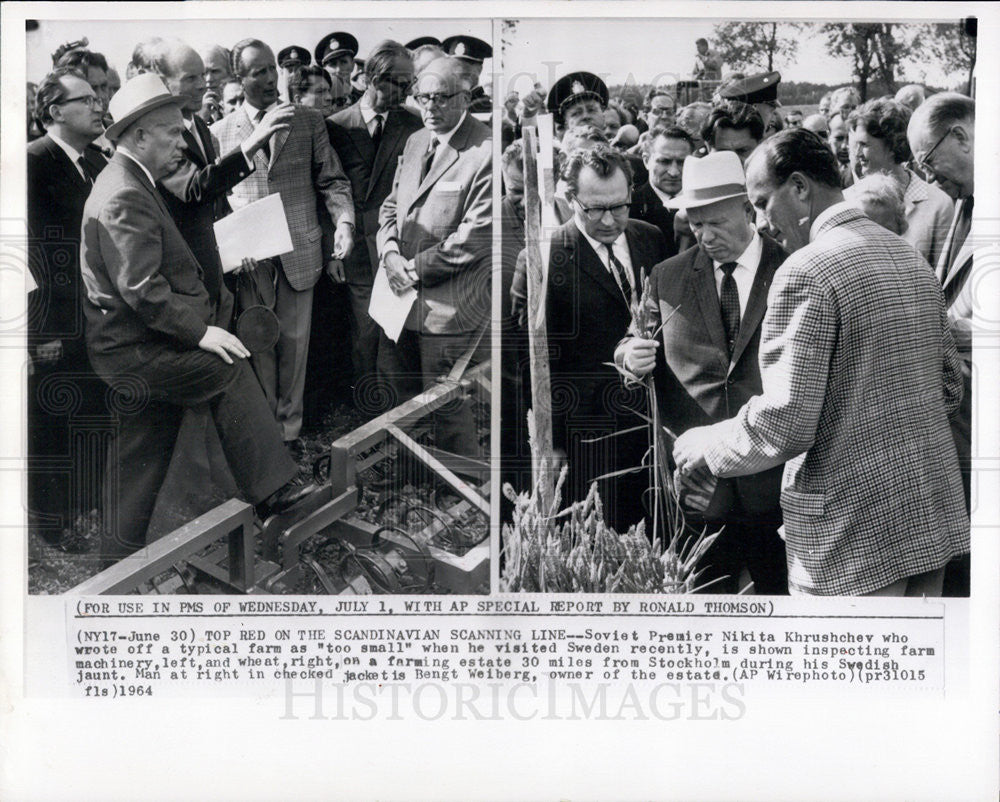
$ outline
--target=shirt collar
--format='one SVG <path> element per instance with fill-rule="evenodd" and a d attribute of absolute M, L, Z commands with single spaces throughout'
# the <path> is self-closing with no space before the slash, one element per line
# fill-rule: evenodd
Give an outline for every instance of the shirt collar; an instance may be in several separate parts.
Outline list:
<path fill-rule="evenodd" d="M 843 211 L 856 208 L 846 201 L 842 201 L 833 204 L 822 211 L 815 219 L 809 229 L 809 242 L 813 241 L 818 235 L 820 229 L 829 219 Z"/>
<path fill-rule="evenodd" d="M 750 241 L 746 248 L 735 261 L 739 266 L 747 268 L 754 273 L 759 265 L 762 252 L 762 240 L 758 232 L 754 230 Z M 718 270 L 723 263 L 715 260 L 713 260 L 714 269 Z"/>
<path fill-rule="evenodd" d="M 469 112 L 465 111 L 456 125 L 451 129 L 443 134 L 431 132 L 433 137 L 437 139 L 439 144 L 448 144 L 450 140 L 459 127 L 463 124 Z"/>
<path fill-rule="evenodd" d="M 245 99 L 243 102 L 244 109 L 251 122 L 256 123 L 256 117 L 261 109 L 257 107 L 247 100 Z M 277 105 L 278 100 L 266 107 L 265 111 Z"/>
<path fill-rule="evenodd" d="M 155 188 L 156 183 L 150 171 L 132 154 L 128 151 L 127 147 L 119 144 L 116 151 L 129 159 L 139 166 L 139 167 L 149 180 L 151 186 Z"/>
<path fill-rule="evenodd" d="M 668 201 L 672 200 L 671 196 L 667 195 L 660 190 L 651 182 L 650 182 L 649 186 L 661 201 L 665 208 Z"/>
<path fill-rule="evenodd" d="M 78 159 L 82 157 L 83 153 L 70 145 L 51 131 L 48 131 L 49 136 L 67 155 L 73 163 L 75 168 L 79 169 Z"/>
<path fill-rule="evenodd" d="M 359 102 L 359 107 L 363 120 L 366 125 L 370 125 L 372 121 L 376 116 L 380 116 L 380 113 L 376 112 L 368 102 L 367 94 L 363 94 Z"/>
<path fill-rule="evenodd" d="M 604 262 L 604 256 L 606 252 L 606 244 L 599 241 L 591 237 L 584 229 L 577 215 L 574 212 L 573 219 L 574 223 L 579 231 Z M 624 230 L 615 241 L 611 244 L 613 250 L 627 247 L 626 235 Z"/>

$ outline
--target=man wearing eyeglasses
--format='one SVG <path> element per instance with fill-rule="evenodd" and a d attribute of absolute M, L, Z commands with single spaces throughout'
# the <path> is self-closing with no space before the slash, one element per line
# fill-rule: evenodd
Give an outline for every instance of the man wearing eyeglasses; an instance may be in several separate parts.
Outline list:
<path fill-rule="evenodd" d="M 488 329 L 491 306 L 492 200 L 491 131 L 468 113 L 472 86 L 460 61 L 445 57 L 430 62 L 419 75 L 413 95 L 420 107 L 424 128 L 408 138 L 394 180 L 392 191 L 381 207 L 377 243 L 381 265 L 394 292 L 414 287 L 418 293 L 398 343 L 382 335 L 378 356 L 379 371 L 394 388 L 400 402 L 431 386 L 439 376 L 448 375 L 460 360 L 471 368 L 489 353 Z M 474 456 L 481 453 L 470 402 L 465 398 L 434 419 L 438 448 Z"/>
<path fill-rule="evenodd" d="M 563 164 L 562 175 L 575 216 L 554 233 L 550 247 L 546 308 L 553 403 L 553 444 L 568 460 L 569 472 L 563 503 L 584 499 L 592 482 L 602 476 L 641 465 L 648 443 L 645 430 L 616 434 L 643 425 L 639 414 L 646 414 L 644 390 L 626 388 L 616 369 L 611 365 L 616 345 L 625 334 L 631 321 L 631 304 L 642 294 L 642 277 L 667 256 L 665 239 L 655 226 L 628 218 L 632 177 L 630 164 L 622 153 L 606 144 L 573 151 Z M 621 533 L 644 518 L 643 494 L 648 485 L 647 471 L 602 479 L 598 484 L 608 523 Z"/>
<path fill-rule="evenodd" d="M 971 360 L 972 308 L 970 276 L 977 238 L 971 235 L 973 224 L 975 103 L 971 98 L 955 93 L 939 93 L 923 103 L 914 112 L 908 125 L 908 140 L 917 165 L 931 183 L 935 183 L 956 201 L 956 211 L 936 267 L 936 274 L 943 288 L 950 327 L 962 360 L 965 394 L 957 415 L 950 420 L 959 457 L 967 505 L 971 498 Z M 968 564 L 963 578 L 956 587 L 952 570 L 946 577 L 946 593 L 968 594 Z"/>
<path fill-rule="evenodd" d="M 409 51 L 398 42 L 387 40 L 375 46 L 365 61 L 366 88 L 359 102 L 330 116 L 326 123 L 331 142 L 351 183 L 355 212 L 357 246 L 331 276 L 335 282 L 347 284 L 352 316 L 352 356 L 354 369 L 356 401 L 373 394 L 359 392 L 359 382 L 374 381 L 377 364 L 379 330 L 368 311 L 375 272 L 379 263 L 376 237 L 379 226 L 379 209 L 391 191 L 399 158 L 410 136 L 423 128 L 420 119 L 403 106 L 413 81 L 413 64 Z M 329 240 L 333 233 L 330 226 L 324 226 L 324 234 Z"/>
<path fill-rule="evenodd" d="M 71 533 L 75 515 L 98 506 L 102 455 L 98 455 L 94 474 L 83 474 L 84 465 L 77 466 L 74 480 L 96 492 L 75 509 L 65 474 L 31 464 L 44 457 L 55 458 L 71 453 L 68 426 L 69 415 L 106 415 L 103 403 L 104 391 L 87 358 L 82 317 L 79 254 L 80 230 L 84 206 L 94 181 L 108 162 L 91 143 L 104 132 L 104 106 L 82 73 L 73 68 L 58 68 L 42 81 L 37 92 L 36 115 L 47 133 L 27 146 L 28 233 L 31 256 L 28 263 L 37 288 L 29 299 L 29 346 L 33 369 L 29 382 L 29 507 L 32 512 L 50 514 L 50 524 L 39 533 L 51 544 L 70 552 L 85 549 L 86 543 Z M 72 385 L 78 408 L 64 414 L 45 406 L 40 390 L 55 383 Z"/>

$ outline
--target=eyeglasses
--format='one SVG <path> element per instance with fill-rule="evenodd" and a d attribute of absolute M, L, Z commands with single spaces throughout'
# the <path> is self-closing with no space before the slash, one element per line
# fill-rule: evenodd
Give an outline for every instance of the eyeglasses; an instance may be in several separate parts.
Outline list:
<path fill-rule="evenodd" d="M 450 100 L 464 91 L 463 89 L 449 94 L 443 93 L 417 93 L 413 95 L 415 101 L 422 106 L 428 106 L 432 104 L 437 105 L 445 105 Z"/>
<path fill-rule="evenodd" d="M 596 223 L 601 221 L 606 213 L 610 213 L 614 217 L 618 217 L 628 213 L 630 206 L 630 200 L 627 200 L 623 203 L 610 206 L 603 206 L 585 207 L 576 199 L 574 199 L 575 203 L 590 222 Z"/>
<path fill-rule="evenodd" d="M 937 141 L 927 153 L 923 157 L 915 159 L 917 166 L 924 172 L 933 171 L 933 166 L 929 160 L 935 151 L 950 134 L 954 132 L 954 127 L 950 127 Z"/>
<path fill-rule="evenodd" d="M 63 105 L 75 102 L 82 102 L 91 110 L 99 103 L 98 98 L 94 95 L 87 95 L 83 96 L 79 96 L 65 99 L 52 104 L 55 105 Z"/>

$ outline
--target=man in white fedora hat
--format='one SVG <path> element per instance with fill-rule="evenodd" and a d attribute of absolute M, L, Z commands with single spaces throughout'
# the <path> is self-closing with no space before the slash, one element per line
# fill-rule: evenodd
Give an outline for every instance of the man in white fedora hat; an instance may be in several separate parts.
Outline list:
<path fill-rule="evenodd" d="M 625 338 L 616 349 L 616 362 L 639 377 L 656 370 L 661 388 L 658 396 L 665 425 L 675 433 L 727 419 L 752 396 L 761 393 L 758 347 L 769 287 L 786 254 L 772 238 L 755 230 L 753 209 L 747 198 L 744 172 L 737 153 L 717 150 L 701 158 L 688 157 L 683 164 L 682 191 L 667 203 L 669 208 L 686 210 L 697 245 L 655 266 L 651 278 L 652 294 L 663 326 L 660 339 Z M 742 570 L 747 569 L 758 594 L 787 594 L 784 546 L 777 532 L 782 520 L 779 502 L 781 467 L 737 479 L 718 479 L 703 469 L 677 479 L 694 529 L 726 527 L 701 561 L 703 583 L 713 582 L 706 591 L 737 593 Z"/>
<path fill-rule="evenodd" d="M 280 431 L 246 359 L 249 353 L 240 340 L 220 325 L 204 281 L 204 271 L 174 223 L 155 183 L 176 168 L 181 155 L 184 126 L 178 100 L 155 74 L 140 74 L 128 81 L 109 103 L 112 124 L 105 133 L 118 146 L 114 157 L 98 177 L 85 206 L 82 225 L 81 268 L 86 291 L 85 308 L 88 350 L 95 372 L 113 388 L 111 405 L 119 423 L 108 463 L 102 556 L 107 564 L 145 546 L 147 526 L 172 456 L 184 408 L 208 404 L 236 483 L 262 516 L 287 509 L 314 488 L 295 485 L 296 466 L 283 447 Z"/>

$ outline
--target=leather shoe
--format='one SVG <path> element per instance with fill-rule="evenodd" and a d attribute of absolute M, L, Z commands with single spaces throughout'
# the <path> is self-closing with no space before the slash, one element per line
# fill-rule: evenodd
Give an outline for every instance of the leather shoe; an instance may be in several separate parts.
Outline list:
<path fill-rule="evenodd" d="M 254 507 L 259 518 L 263 520 L 270 516 L 284 512 L 288 510 L 306 498 L 319 487 L 313 483 L 299 484 L 291 480 Z"/>

